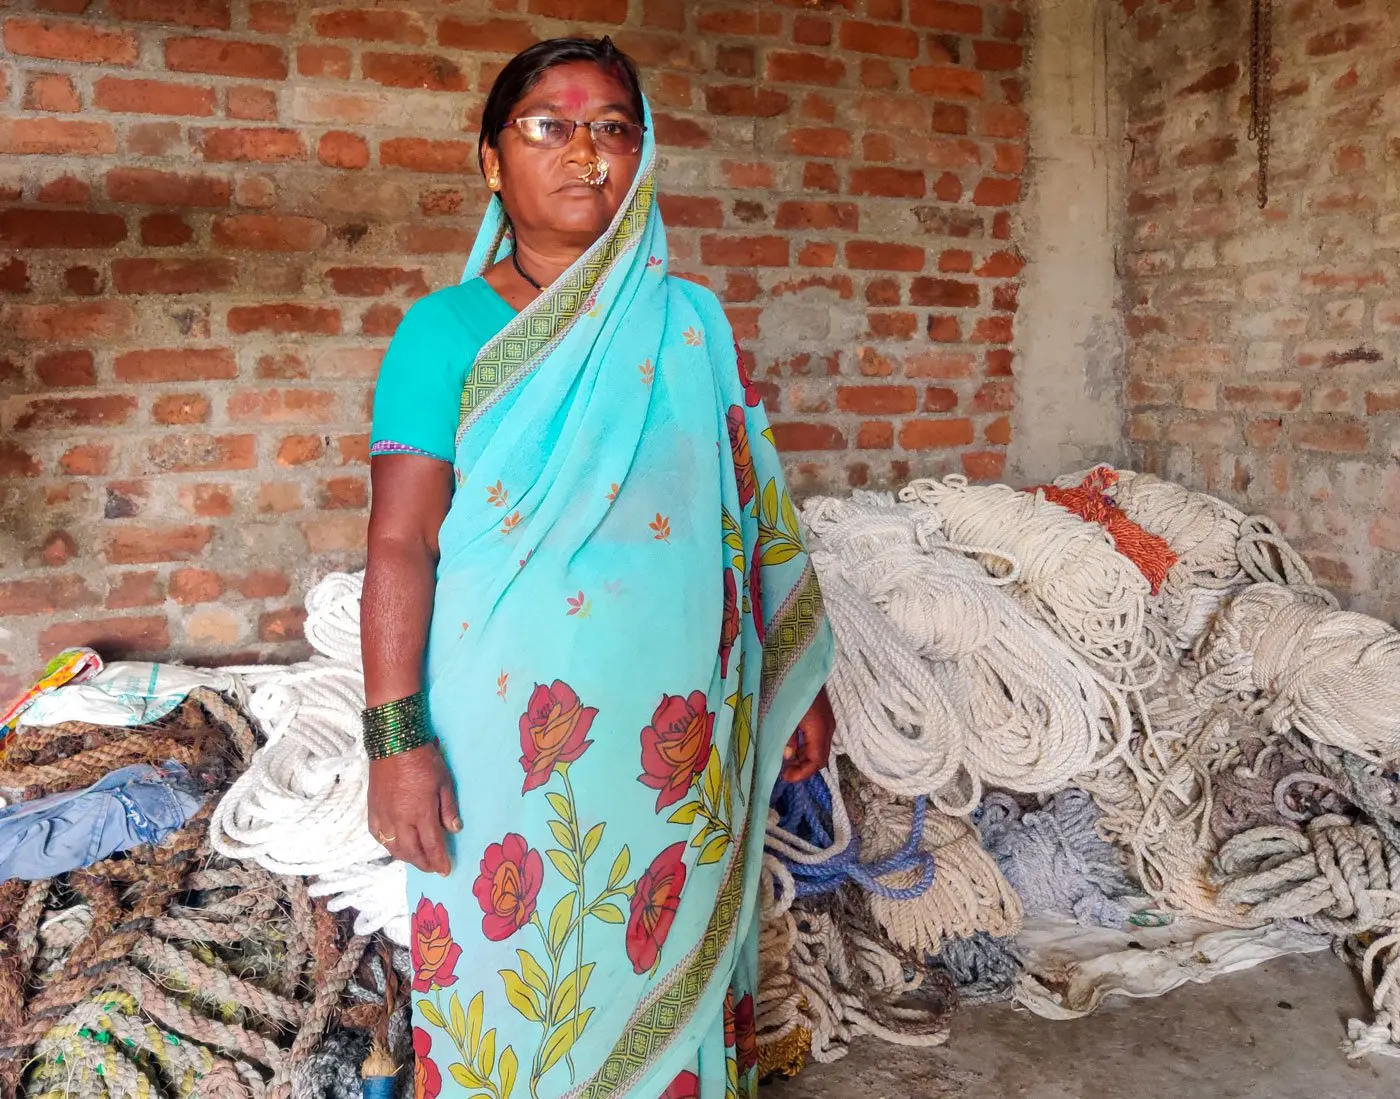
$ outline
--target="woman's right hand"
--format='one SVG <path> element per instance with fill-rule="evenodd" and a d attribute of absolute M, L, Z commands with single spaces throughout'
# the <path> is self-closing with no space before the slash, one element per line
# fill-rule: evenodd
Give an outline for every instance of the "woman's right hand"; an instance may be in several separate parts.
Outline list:
<path fill-rule="evenodd" d="M 462 825 L 450 775 L 437 745 L 430 744 L 369 762 L 368 821 L 370 831 L 396 858 L 410 863 L 424 872 L 447 875 L 451 867 L 445 832 L 460 832 Z"/>

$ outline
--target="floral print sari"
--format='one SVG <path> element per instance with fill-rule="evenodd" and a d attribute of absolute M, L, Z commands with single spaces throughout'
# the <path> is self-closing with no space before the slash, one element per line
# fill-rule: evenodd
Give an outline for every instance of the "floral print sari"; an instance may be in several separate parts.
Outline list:
<path fill-rule="evenodd" d="M 452 505 L 440 532 L 441 553 L 426 669 L 430 719 L 457 784 L 464 826 L 452 840 L 453 873 L 445 878 L 411 871 L 416 1077 L 419 1097 L 714 1099 L 753 1094 L 756 1080 L 753 998 L 757 959 L 755 910 L 768 804 L 786 742 L 829 672 L 833 642 L 758 394 L 741 372 L 730 326 L 712 293 L 669 275 L 665 236 L 655 199 L 655 151 L 649 132 L 638 176 L 608 233 L 479 353 L 463 390 Z M 511 247 L 502 208 L 492 199 L 465 274 L 477 276 Z"/>

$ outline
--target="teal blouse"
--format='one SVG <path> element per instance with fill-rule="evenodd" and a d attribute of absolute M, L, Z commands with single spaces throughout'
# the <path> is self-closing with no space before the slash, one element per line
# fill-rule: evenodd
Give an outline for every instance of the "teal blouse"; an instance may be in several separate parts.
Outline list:
<path fill-rule="evenodd" d="M 483 279 L 477 278 L 433 292 L 412 305 L 402 320 L 383 359 L 374 390 L 370 455 L 408 453 L 453 461 L 461 398 L 468 371 L 482 347 L 515 316 L 515 310 Z"/>

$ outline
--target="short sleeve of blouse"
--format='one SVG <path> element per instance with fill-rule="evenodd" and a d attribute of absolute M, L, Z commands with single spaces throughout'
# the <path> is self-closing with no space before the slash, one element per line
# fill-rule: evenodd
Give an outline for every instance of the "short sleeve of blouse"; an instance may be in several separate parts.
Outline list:
<path fill-rule="evenodd" d="M 415 302 L 401 321 L 383 358 L 375 388 L 371 430 L 371 455 L 419 454 L 450 462 L 454 459 L 461 397 L 466 375 L 482 346 L 513 316 L 513 311 L 483 280 L 442 289 Z"/>

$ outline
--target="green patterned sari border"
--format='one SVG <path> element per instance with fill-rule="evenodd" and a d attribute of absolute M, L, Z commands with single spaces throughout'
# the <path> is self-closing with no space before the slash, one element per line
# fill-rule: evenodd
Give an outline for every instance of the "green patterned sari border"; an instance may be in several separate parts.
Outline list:
<path fill-rule="evenodd" d="M 734 938 L 744 901 L 744 846 L 751 822 L 746 817 L 743 830 L 731 843 L 729 864 L 712 913 L 701 940 L 674 968 L 669 978 L 640 1003 L 608 1057 L 590 1079 L 568 1091 L 561 1099 L 608 1099 L 634 1083 L 639 1074 L 660 1057 L 691 1020 L 695 1008 L 713 976 L 722 954 Z"/>
<path fill-rule="evenodd" d="M 462 391 L 456 440 L 457 444 L 470 426 L 544 358 L 564 336 L 577 318 L 591 309 L 591 297 L 616 265 L 639 241 L 655 201 L 655 177 L 648 169 L 616 231 L 609 234 L 607 238 L 521 313 L 481 350 L 469 372 Z"/>
<path fill-rule="evenodd" d="M 823 599 L 818 579 L 812 564 L 808 560 L 802 574 L 768 628 L 764 647 L 760 694 L 759 720 L 765 716 L 784 679 L 815 640 L 824 615 Z"/>

